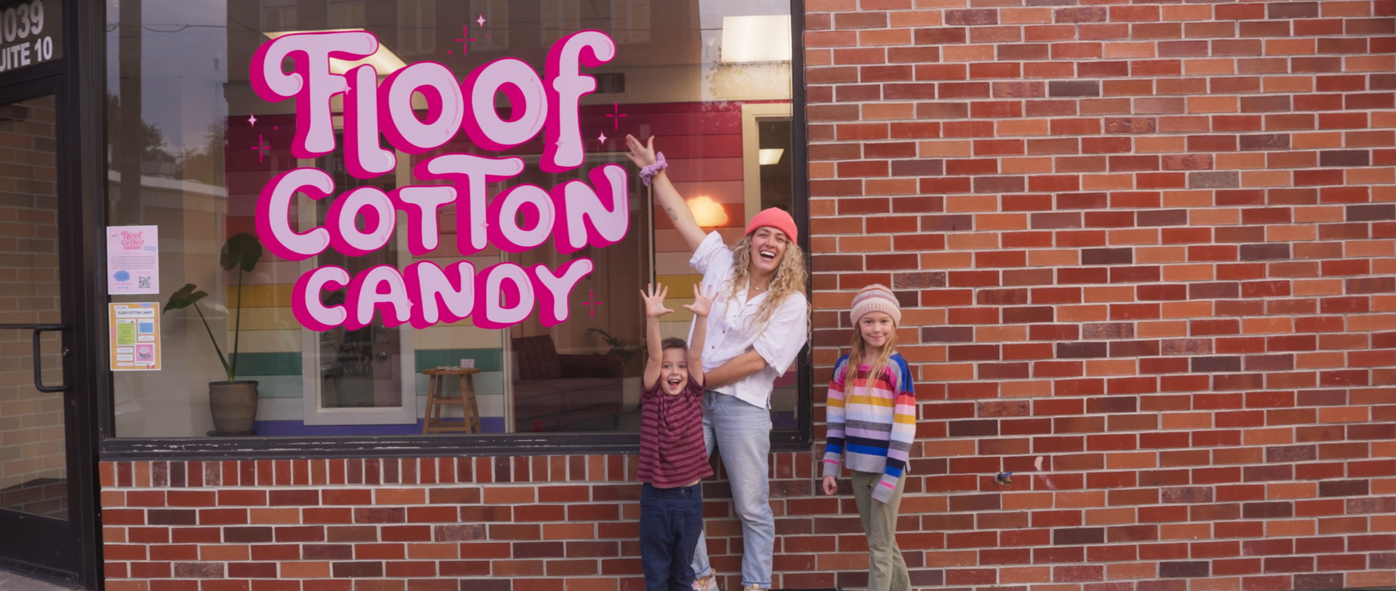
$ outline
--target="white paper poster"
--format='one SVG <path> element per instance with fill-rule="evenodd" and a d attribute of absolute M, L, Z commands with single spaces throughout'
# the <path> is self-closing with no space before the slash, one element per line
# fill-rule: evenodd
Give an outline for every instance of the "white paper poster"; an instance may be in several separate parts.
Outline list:
<path fill-rule="evenodd" d="M 159 271 L 158 226 L 147 226 L 112 226 L 107 228 L 107 247 L 108 293 L 113 295 L 122 294 L 159 294 Z"/>

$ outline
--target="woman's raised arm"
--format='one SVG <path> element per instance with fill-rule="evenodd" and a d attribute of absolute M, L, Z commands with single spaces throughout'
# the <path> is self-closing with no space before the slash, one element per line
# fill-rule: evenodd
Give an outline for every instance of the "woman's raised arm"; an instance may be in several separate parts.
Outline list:
<path fill-rule="evenodd" d="M 697 223 L 684 200 L 668 178 L 666 172 L 661 169 L 653 176 L 652 185 L 658 206 L 669 216 L 691 251 L 695 251 L 706 235 Z M 631 135 L 626 135 L 628 150 L 627 156 L 642 170 L 656 162 L 657 156 L 653 146 L 653 136 L 649 137 L 648 144 L 643 144 Z"/>

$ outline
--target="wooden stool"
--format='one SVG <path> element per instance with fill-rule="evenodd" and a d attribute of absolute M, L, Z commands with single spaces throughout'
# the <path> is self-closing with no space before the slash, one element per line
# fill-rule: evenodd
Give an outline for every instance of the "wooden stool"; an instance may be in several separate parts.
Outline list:
<path fill-rule="evenodd" d="M 473 375 L 480 372 L 479 368 L 459 368 L 455 369 L 429 369 L 422 372 L 429 377 L 429 389 L 426 413 L 423 425 L 423 433 L 450 432 L 481 433 L 480 414 L 477 405 L 473 383 Z M 442 422 L 443 405 L 460 405 L 465 419 L 462 423 Z M 445 376 L 460 376 L 460 396 L 443 396 Z"/>

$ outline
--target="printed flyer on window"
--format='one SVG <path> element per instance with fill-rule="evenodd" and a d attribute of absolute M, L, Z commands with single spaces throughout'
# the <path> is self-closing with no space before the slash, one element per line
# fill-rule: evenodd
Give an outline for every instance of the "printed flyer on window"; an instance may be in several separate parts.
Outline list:
<path fill-rule="evenodd" d="M 159 294 L 159 267 L 158 226 L 145 226 L 117 226 L 107 228 L 108 290 L 110 294 Z"/>
<path fill-rule="evenodd" d="M 116 371 L 157 371 L 161 369 L 160 354 L 160 320 L 158 303 L 109 303 L 109 312 L 111 370 Z"/>

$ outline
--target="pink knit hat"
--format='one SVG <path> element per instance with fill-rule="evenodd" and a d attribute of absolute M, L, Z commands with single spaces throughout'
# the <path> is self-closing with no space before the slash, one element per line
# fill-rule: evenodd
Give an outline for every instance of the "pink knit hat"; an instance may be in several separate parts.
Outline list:
<path fill-rule="evenodd" d="M 748 226 L 745 235 L 749 235 L 761 227 L 770 226 L 785 233 L 790 243 L 796 243 L 798 233 L 795 222 L 789 213 L 777 208 L 768 208 L 754 216 Z"/>
<path fill-rule="evenodd" d="M 882 312 L 888 314 L 893 320 L 895 325 L 900 325 L 901 315 L 899 304 L 894 294 L 886 287 L 880 284 L 873 284 L 862 289 L 853 298 L 850 315 L 855 326 L 863 315 L 872 312 Z"/>

